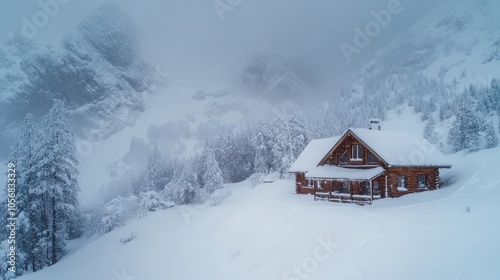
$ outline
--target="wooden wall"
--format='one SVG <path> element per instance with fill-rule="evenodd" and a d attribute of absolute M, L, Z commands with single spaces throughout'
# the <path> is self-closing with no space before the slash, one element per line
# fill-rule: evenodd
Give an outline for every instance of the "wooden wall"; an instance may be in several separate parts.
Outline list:
<path fill-rule="evenodd" d="M 387 171 L 387 181 L 389 192 L 388 197 L 398 197 L 406 194 L 436 189 L 438 188 L 439 176 L 439 168 L 409 167 L 405 168 L 401 167 L 399 168 L 389 168 Z M 418 175 L 427 175 L 428 187 L 424 189 L 418 187 Z M 398 190 L 398 178 L 399 174 L 406 177 L 406 191 L 402 191 Z"/>
<path fill-rule="evenodd" d="M 310 194 L 314 193 L 314 189 L 312 188 L 307 188 L 308 184 L 308 181 L 305 176 L 305 173 L 301 172 L 297 172 L 299 173 L 295 173 L 296 179 L 296 193 L 299 194 Z"/>
<path fill-rule="evenodd" d="M 372 185 L 376 182 L 378 182 L 379 186 L 379 190 L 381 198 L 385 198 L 387 196 L 385 191 L 386 181 L 386 173 L 382 174 L 376 178 L 375 177 L 372 181 Z"/>

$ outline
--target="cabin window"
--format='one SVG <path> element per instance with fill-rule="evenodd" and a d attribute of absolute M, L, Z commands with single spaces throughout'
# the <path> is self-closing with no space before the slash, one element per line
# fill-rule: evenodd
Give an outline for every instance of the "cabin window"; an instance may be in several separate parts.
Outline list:
<path fill-rule="evenodd" d="M 369 182 L 361 182 L 361 188 L 363 192 L 363 195 L 369 195 L 371 191 Z"/>
<path fill-rule="evenodd" d="M 342 181 L 341 184 L 341 192 L 344 193 L 350 193 L 349 183 L 345 181 Z"/>
<path fill-rule="evenodd" d="M 376 195 L 380 195 L 380 187 L 379 182 L 375 181 L 374 183 L 373 181 L 373 194 Z"/>
<path fill-rule="evenodd" d="M 371 163 L 377 163 L 378 161 L 377 157 L 373 154 L 374 153 L 369 152 L 368 157 L 368 162 Z"/>
<path fill-rule="evenodd" d="M 354 144 L 353 146 L 352 144 L 352 151 L 351 160 L 362 160 L 362 156 L 363 152 L 362 150 L 362 146 L 358 144 Z"/>
<path fill-rule="evenodd" d="M 402 175 L 399 175 L 398 178 L 398 189 L 405 190 L 407 186 L 406 185 L 406 177 Z"/>
<path fill-rule="evenodd" d="M 341 156 L 340 155 L 339 162 L 342 164 L 347 164 L 348 162 L 348 154 L 346 150 Z"/>
<path fill-rule="evenodd" d="M 419 174 L 421 175 L 418 175 L 418 187 L 422 189 L 424 189 L 428 188 L 428 176 L 423 174 Z"/>

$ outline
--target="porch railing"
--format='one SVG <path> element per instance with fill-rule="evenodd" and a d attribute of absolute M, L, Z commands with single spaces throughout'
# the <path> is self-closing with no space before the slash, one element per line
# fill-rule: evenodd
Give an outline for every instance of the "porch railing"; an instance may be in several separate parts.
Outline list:
<path fill-rule="evenodd" d="M 371 204 L 375 199 L 379 199 L 381 195 L 369 195 L 355 194 L 336 192 L 332 191 L 315 189 L 314 194 L 314 200 L 326 200 L 334 202 L 349 203 L 355 203 L 363 205 L 366 204 Z"/>

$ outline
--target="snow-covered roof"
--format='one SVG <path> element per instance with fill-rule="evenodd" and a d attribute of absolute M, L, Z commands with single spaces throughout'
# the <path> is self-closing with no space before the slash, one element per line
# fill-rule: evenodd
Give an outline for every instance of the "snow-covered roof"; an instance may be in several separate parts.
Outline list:
<path fill-rule="evenodd" d="M 362 180 L 369 180 L 383 173 L 385 168 L 381 167 L 377 167 L 368 169 L 350 168 L 345 168 L 336 166 L 328 165 L 322 165 L 324 166 L 319 166 L 306 173 L 306 178 L 337 179 Z"/>
<path fill-rule="evenodd" d="M 338 141 L 339 141 L 340 137 L 332 137 L 330 138 L 318 139 L 310 141 L 310 142 L 303 151 L 288 171 L 292 172 L 305 172 L 310 170 L 316 167 L 323 158 Z"/>
<path fill-rule="evenodd" d="M 343 135 L 350 131 L 390 166 L 425 166 L 448 167 L 452 165 L 446 161 L 444 156 L 438 149 L 419 134 L 414 133 L 398 132 L 382 130 L 358 129 L 349 129 Z M 334 146 L 337 145 L 341 137 L 333 137 L 329 138 L 312 140 L 306 147 L 289 170 L 291 172 L 306 172 L 311 171 L 316 168 L 321 161 Z M 310 176 L 310 172 L 306 175 Z"/>
<path fill-rule="evenodd" d="M 443 155 L 438 149 L 419 134 L 413 133 L 387 131 L 383 130 L 355 129 L 351 129 L 351 131 L 363 142 L 367 145 L 386 162 L 390 165 L 395 166 L 452 166 L 446 160 Z"/>

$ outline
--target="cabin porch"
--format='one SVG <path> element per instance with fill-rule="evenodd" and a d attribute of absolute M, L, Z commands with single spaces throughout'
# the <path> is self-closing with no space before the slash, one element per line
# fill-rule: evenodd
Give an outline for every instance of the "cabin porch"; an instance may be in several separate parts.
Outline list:
<path fill-rule="evenodd" d="M 374 184 L 373 180 L 362 180 L 340 179 L 331 178 L 327 179 L 314 179 L 310 180 L 311 184 L 310 188 L 313 189 L 314 200 L 326 200 L 334 202 L 365 204 L 371 204 L 376 199 L 380 199 L 381 196 L 379 184 Z"/>
<path fill-rule="evenodd" d="M 336 202 L 366 204 L 371 204 L 374 199 L 385 197 L 385 193 L 381 193 L 381 189 L 383 176 L 380 176 L 386 172 L 382 167 L 371 168 L 367 169 L 355 168 L 346 168 L 328 165 L 320 166 L 312 170 L 305 175 L 308 184 L 307 188 L 311 190 L 315 200 L 326 200 Z"/>

